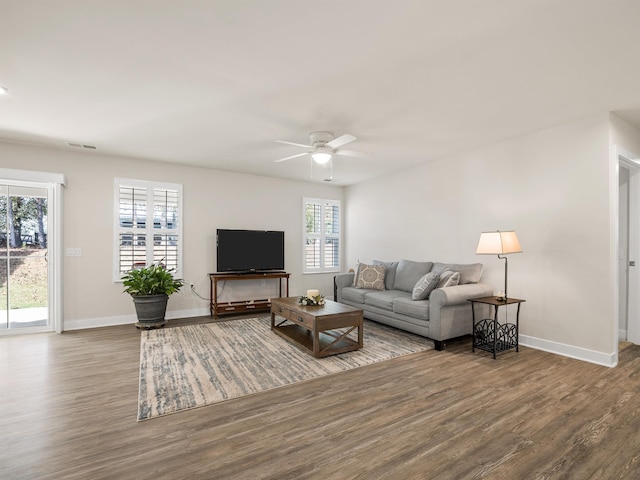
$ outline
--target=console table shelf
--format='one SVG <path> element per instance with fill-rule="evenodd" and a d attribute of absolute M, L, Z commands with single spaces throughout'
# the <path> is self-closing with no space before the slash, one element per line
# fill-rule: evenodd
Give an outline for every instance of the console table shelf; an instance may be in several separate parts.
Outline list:
<path fill-rule="evenodd" d="M 269 311 L 271 307 L 271 303 L 270 299 L 262 299 L 254 300 L 225 302 L 221 303 L 218 300 L 218 282 L 252 280 L 278 279 L 279 297 L 284 297 L 288 296 L 289 288 L 289 280 L 290 274 L 285 272 L 270 272 L 268 273 L 232 274 L 222 273 L 213 273 L 209 274 L 210 280 L 210 314 L 216 318 L 220 315 L 241 313 L 255 311 Z M 282 280 L 285 279 L 285 293 L 283 296 Z"/>

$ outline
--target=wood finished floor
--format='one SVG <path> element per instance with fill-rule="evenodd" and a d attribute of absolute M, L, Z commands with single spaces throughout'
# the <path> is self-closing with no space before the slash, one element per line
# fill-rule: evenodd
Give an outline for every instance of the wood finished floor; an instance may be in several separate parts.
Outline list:
<path fill-rule="evenodd" d="M 484 353 L 471 353 L 469 339 L 449 344 L 444 352 L 427 351 L 268 392 L 136 423 L 140 333 L 131 325 L 52 334 L 41 334 L 0 338 L 0 479 L 32 479 L 463 479 L 640 479 L 640 346 L 626 345 L 620 352 L 619 366 L 611 369 L 526 348 L 500 356 L 496 362 Z"/>

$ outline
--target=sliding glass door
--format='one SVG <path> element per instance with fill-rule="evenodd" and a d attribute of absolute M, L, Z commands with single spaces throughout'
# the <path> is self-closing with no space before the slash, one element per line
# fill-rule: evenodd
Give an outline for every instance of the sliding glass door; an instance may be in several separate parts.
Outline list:
<path fill-rule="evenodd" d="M 51 189 L 21 183 L 16 184 L 0 184 L 0 331 L 40 331 L 53 329 L 49 313 L 49 277 L 48 251 L 49 246 L 48 225 L 49 200 Z"/>

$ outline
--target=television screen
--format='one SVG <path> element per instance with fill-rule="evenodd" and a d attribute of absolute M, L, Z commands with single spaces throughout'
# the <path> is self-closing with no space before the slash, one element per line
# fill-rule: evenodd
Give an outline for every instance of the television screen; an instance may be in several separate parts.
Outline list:
<path fill-rule="evenodd" d="M 284 270 L 284 231 L 239 230 L 217 229 L 217 272 L 242 272 L 265 271 Z"/>

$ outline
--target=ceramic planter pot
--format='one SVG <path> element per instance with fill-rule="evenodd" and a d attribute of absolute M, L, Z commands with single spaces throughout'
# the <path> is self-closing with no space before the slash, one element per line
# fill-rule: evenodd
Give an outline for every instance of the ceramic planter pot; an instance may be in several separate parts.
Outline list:
<path fill-rule="evenodd" d="M 157 295 L 150 295 L 132 296 L 136 311 L 138 320 L 135 327 L 142 328 L 158 328 L 164 326 L 165 322 L 165 315 L 169 296 L 165 294 L 159 294 Z"/>

